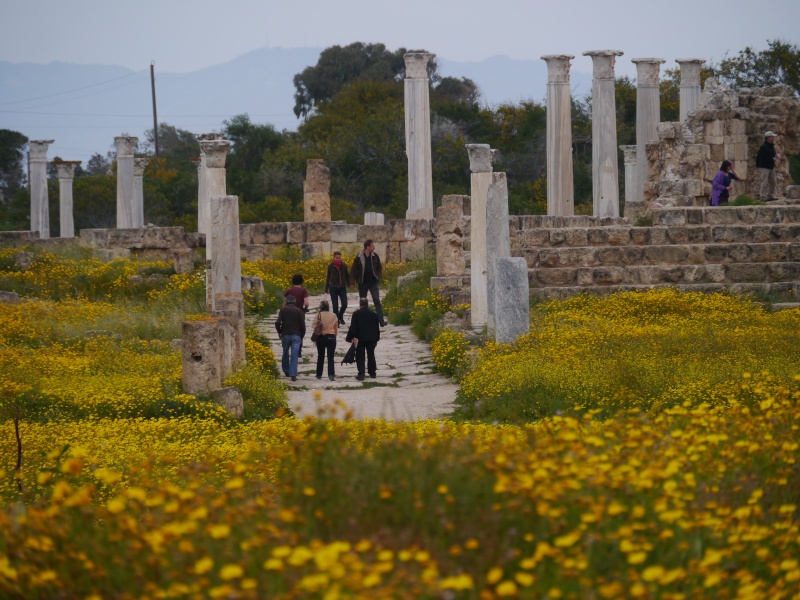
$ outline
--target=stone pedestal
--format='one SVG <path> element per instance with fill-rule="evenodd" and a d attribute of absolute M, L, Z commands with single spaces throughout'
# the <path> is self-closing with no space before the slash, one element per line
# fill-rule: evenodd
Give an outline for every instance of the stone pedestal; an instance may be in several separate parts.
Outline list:
<path fill-rule="evenodd" d="M 184 392 L 191 394 L 207 393 L 220 388 L 223 380 L 222 373 L 219 325 L 219 319 L 215 318 L 184 322 L 182 328 L 182 385 Z"/>
<path fill-rule="evenodd" d="M 73 198 L 73 183 L 75 166 L 80 165 L 81 161 L 61 161 L 54 163 L 57 169 L 59 185 L 59 225 L 61 238 L 74 238 Z"/>
<path fill-rule="evenodd" d="M 178 248 L 174 250 L 173 263 L 173 268 L 177 274 L 189 274 L 193 272 L 194 268 L 194 250 L 191 248 Z"/>
<path fill-rule="evenodd" d="M 593 160 L 592 164 L 593 194 L 593 215 L 597 217 L 619 217 L 619 196 L 616 121 L 614 68 L 616 58 L 624 53 L 617 50 L 584 51 L 585 56 L 591 56 L 593 63 L 592 109 L 592 144 Z"/>
<path fill-rule="evenodd" d="M 209 199 L 211 194 L 208 187 L 208 165 L 205 151 L 206 147 L 216 155 L 225 150 L 220 160 L 218 155 L 214 163 L 224 169 L 219 182 L 220 174 L 215 172 L 215 195 L 226 195 L 224 166 L 225 168 L 225 158 L 230 147 L 229 140 L 226 145 L 206 144 L 204 147 L 204 142 L 213 142 L 224 141 L 220 133 L 204 133 L 197 136 L 200 147 L 200 161 L 198 175 L 198 232 L 206 235 L 206 241 L 208 246 L 208 231 L 210 224 L 210 206 Z"/>
<path fill-rule="evenodd" d="M 117 229 L 128 229 L 135 228 L 134 219 L 135 192 L 134 187 L 134 153 L 138 144 L 138 138 L 130 136 L 115 136 L 117 171 Z"/>
<path fill-rule="evenodd" d="M 322 159 L 308 159 L 306 175 L 304 183 L 304 222 L 331 221 L 331 205 L 329 192 L 330 186 L 330 171 Z"/>
<path fill-rule="evenodd" d="M 469 153 L 471 176 L 471 229 L 470 233 L 471 247 L 471 267 L 470 271 L 471 281 L 471 325 L 475 328 L 480 328 L 488 323 L 487 272 L 487 235 L 486 212 L 488 196 L 488 190 L 493 181 L 492 174 L 492 150 L 488 144 L 469 144 L 465 146 Z"/>
<path fill-rule="evenodd" d="M 442 206 L 438 207 L 436 213 L 435 229 L 437 276 L 442 277 L 452 276 L 463 277 L 466 266 L 463 229 L 464 225 L 463 206 L 453 203 L 445 204 L 444 197 Z"/>
<path fill-rule="evenodd" d="M 210 267 L 215 251 L 215 241 L 211 233 L 212 219 L 211 197 L 226 197 L 226 179 L 225 160 L 231 145 L 230 141 L 221 139 L 219 134 L 201 134 L 198 138 L 201 150 L 201 162 L 204 166 L 204 174 L 205 197 L 199 199 L 201 205 L 198 209 L 205 226 L 207 273 L 206 283 L 207 293 L 206 297 L 208 310 L 213 310 L 213 294 L 217 291 L 232 291 L 216 289 L 213 282 L 214 270 Z M 237 223 L 238 221 L 238 203 L 237 205 Z"/>
<path fill-rule="evenodd" d="M 364 217 L 364 225 L 385 225 L 384 215 L 383 213 L 369 212 L 365 212 Z"/>
<path fill-rule="evenodd" d="M 530 332 L 530 304 L 527 259 L 520 257 L 495 258 L 496 281 L 495 286 L 495 306 L 496 310 L 495 329 L 495 342 L 500 343 L 512 343 L 520 336 Z"/>
<path fill-rule="evenodd" d="M 404 83 L 404 91 L 406 151 L 408 162 L 408 209 L 406 215 L 406 219 L 433 219 L 433 209 L 430 118 L 429 83 L 427 72 L 427 64 L 436 55 L 428 53 L 405 53 L 406 77 Z"/>
<path fill-rule="evenodd" d="M 232 417 L 239 419 L 244 416 L 244 411 L 243 398 L 241 393 L 236 387 L 226 387 L 212 391 L 211 396 L 213 401 L 224 408 Z"/>
<path fill-rule="evenodd" d="M 143 180 L 144 170 L 149 162 L 149 158 L 134 158 L 134 166 L 133 170 L 134 176 L 134 201 L 132 213 L 132 228 L 140 228 L 144 227 L 144 205 Z"/>
<path fill-rule="evenodd" d="M 547 145 L 547 215 L 552 216 L 574 216 L 574 197 L 572 143 L 571 101 L 569 70 L 573 55 L 547 55 L 540 57 L 546 61 L 548 71 L 547 94 L 547 123 L 546 127 Z"/>
<path fill-rule="evenodd" d="M 210 310 L 216 310 L 215 299 L 217 294 L 233 292 L 241 293 L 241 269 L 239 225 L 238 196 L 211 196 L 210 201 L 211 214 L 209 238 L 213 252 L 210 262 L 209 277 L 212 285 Z"/>
<path fill-rule="evenodd" d="M 631 61 L 636 64 L 637 72 L 637 106 L 636 121 L 637 173 L 635 192 L 635 202 L 643 202 L 643 185 L 647 178 L 647 159 L 645 145 L 650 142 L 658 140 L 658 125 L 660 121 L 660 65 L 666 60 L 659 58 L 636 58 Z M 626 198 L 628 187 L 626 181 Z"/>
<path fill-rule="evenodd" d="M 682 122 L 686 120 L 689 113 L 695 111 L 698 105 L 701 93 L 701 67 L 706 61 L 701 58 L 684 58 L 676 60 L 680 68 L 680 121 Z"/>
<path fill-rule="evenodd" d="M 495 290 L 496 285 L 495 259 L 509 257 L 511 253 L 510 244 L 508 190 L 506 172 L 493 172 L 492 177 L 492 183 L 487 190 L 486 223 L 487 271 L 487 324 L 489 332 L 493 332 L 496 327 Z"/>
<path fill-rule="evenodd" d="M 625 198 L 624 217 L 630 220 L 639 216 L 640 210 L 642 203 L 637 199 L 636 192 L 640 183 L 638 179 L 637 145 L 622 145 L 618 147 L 623 151 L 624 163 L 625 189 Z"/>
<path fill-rule="evenodd" d="M 38 233 L 41 240 L 50 238 L 49 221 L 49 200 L 47 184 L 47 155 L 48 147 L 55 140 L 30 140 L 29 145 L 29 169 L 31 213 L 31 231 Z"/>
<path fill-rule="evenodd" d="M 231 292 L 229 293 L 220 293 L 215 296 L 215 309 L 213 315 L 216 317 L 223 317 L 227 319 L 231 326 L 232 337 L 231 342 L 231 367 L 235 371 L 246 365 L 244 302 L 242 292 Z"/>

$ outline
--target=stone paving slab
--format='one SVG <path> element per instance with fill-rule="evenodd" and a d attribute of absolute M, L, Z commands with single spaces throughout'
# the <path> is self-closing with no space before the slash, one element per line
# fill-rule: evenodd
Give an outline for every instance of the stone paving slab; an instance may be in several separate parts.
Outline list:
<path fill-rule="evenodd" d="M 281 377 L 287 387 L 288 403 L 298 418 L 323 414 L 339 402 L 344 402 L 348 409 L 338 408 L 335 415 L 341 418 L 349 410 L 353 419 L 380 418 L 407 421 L 443 417 L 452 411 L 458 386 L 442 375 L 433 372 L 433 363 L 429 345 L 417 339 L 410 327 L 389 325 L 381 329 L 381 340 L 376 347 L 377 379 L 366 378 L 363 383 L 356 380 L 356 365 L 340 365 L 349 345 L 345 340 L 352 313 L 358 306 L 358 295 L 352 292 L 348 297 L 348 306 L 345 316 L 346 325 L 340 327 L 335 355 L 336 381 L 332 382 L 327 379 L 327 363 L 324 368 L 322 379 L 316 379 L 317 346 L 310 341 L 313 320 L 317 314 L 320 301 L 324 299 L 330 301 L 329 295 L 310 296 L 309 311 L 306 315 L 307 336 L 304 341 L 296 383 Z M 269 338 L 271 347 L 280 363 L 282 348 L 274 325 L 277 313 L 259 321 L 259 331 Z"/>

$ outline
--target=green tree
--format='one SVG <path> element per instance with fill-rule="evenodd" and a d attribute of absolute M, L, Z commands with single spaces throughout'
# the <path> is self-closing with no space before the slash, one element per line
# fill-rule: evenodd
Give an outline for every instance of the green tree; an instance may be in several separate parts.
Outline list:
<path fill-rule="evenodd" d="M 0 129 L 0 205 L 6 205 L 18 190 L 26 184 L 26 178 L 24 165 L 25 149 L 29 139 L 20 132 L 6 129 Z"/>
<path fill-rule="evenodd" d="M 175 169 L 182 172 L 196 174 L 196 168 L 190 160 L 200 154 L 199 145 L 195 134 L 167 123 L 163 122 L 158 124 L 159 150 L 159 157 L 164 159 L 164 167 L 168 169 Z M 155 146 L 155 138 L 153 129 L 147 129 L 145 133 L 145 143 L 141 149 L 143 153 L 149 155 L 154 154 Z"/>
<path fill-rule="evenodd" d="M 780 40 L 767 40 L 767 50 L 758 51 L 748 46 L 733 57 L 726 57 L 713 70 L 718 77 L 735 88 L 750 87 L 762 87 L 782 83 L 790 86 L 800 95 L 800 47 Z"/>
<path fill-rule="evenodd" d="M 265 153 L 274 151 L 284 143 L 285 139 L 272 125 L 252 123 L 247 114 L 239 114 L 224 122 L 223 134 L 233 143 L 227 159 L 227 181 L 229 193 L 239 196 L 240 204 L 254 203 L 263 200 L 268 194 L 268 188 L 261 172 L 264 161 Z"/>

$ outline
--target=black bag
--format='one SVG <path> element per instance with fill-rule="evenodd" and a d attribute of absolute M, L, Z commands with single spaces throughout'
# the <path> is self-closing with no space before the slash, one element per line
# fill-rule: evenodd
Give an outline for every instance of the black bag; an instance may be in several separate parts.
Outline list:
<path fill-rule="evenodd" d="M 310 338 L 312 342 L 316 342 L 318 340 L 322 337 L 322 332 L 321 315 L 318 313 L 312 333 L 311 338 Z"/>
<path fill-rule="evenodd" d="M 342 365 L 348 364 L 347 365 L 355 363 L 356 349 L 356 345 L 351 343 L 349 348 L 347 352 L 341 362 Z"/>

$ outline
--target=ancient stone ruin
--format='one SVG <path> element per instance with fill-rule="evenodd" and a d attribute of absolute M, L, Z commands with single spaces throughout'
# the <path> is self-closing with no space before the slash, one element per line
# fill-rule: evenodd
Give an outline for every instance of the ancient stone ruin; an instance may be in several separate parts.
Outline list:
<path fill-rule="evenodd" d="M 331 202 L 329 193 L 330 187 L 330 171 L 322 159 L 308 159 L 306 177 L 304 183 L 304 221 L 309 222 L 324 222 L 331 221 Z"/>

